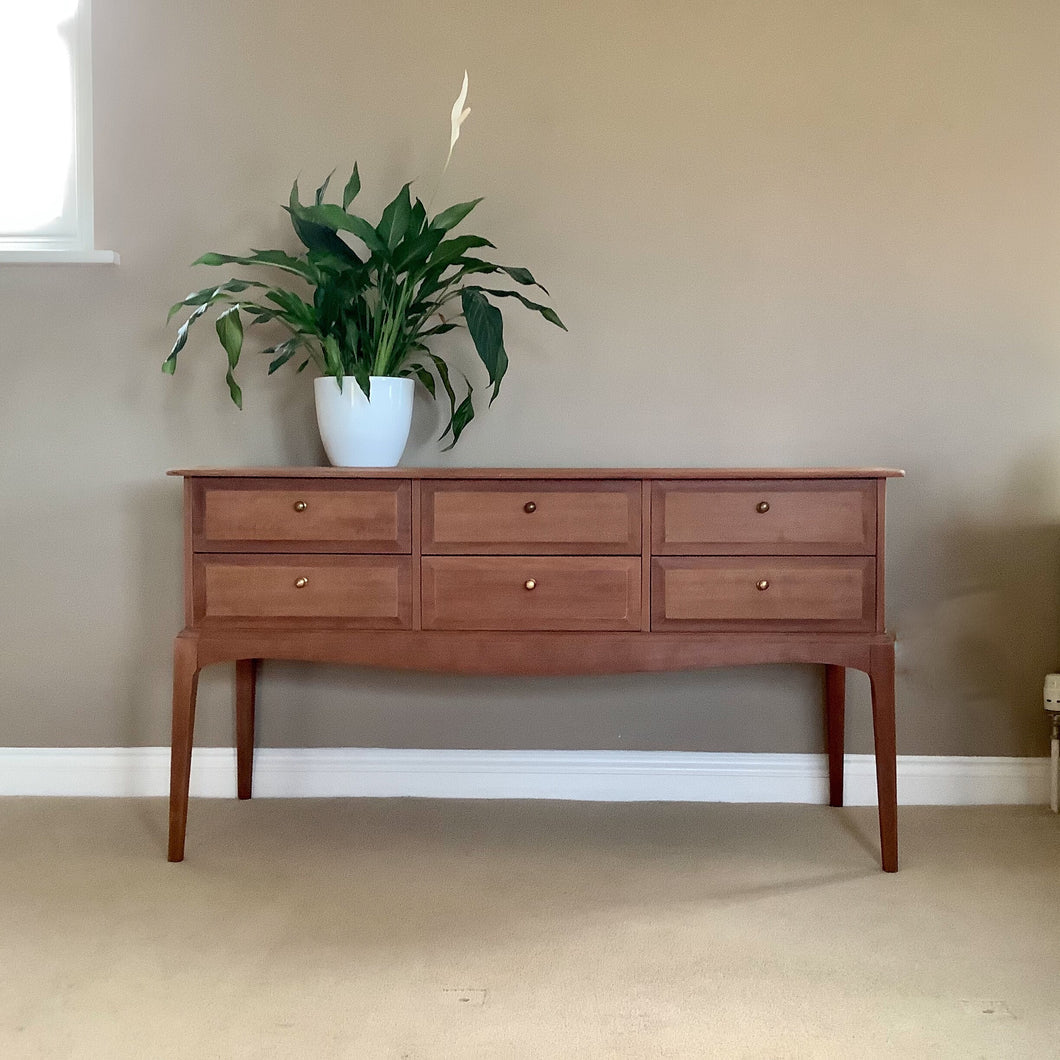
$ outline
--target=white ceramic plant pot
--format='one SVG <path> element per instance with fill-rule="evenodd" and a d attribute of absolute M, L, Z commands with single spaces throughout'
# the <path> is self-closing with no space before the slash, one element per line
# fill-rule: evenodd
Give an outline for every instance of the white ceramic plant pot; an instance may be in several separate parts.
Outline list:
<path fill-rule="evenodd" d="M 367 399 L 354 377 L 343 378 L 341 391 L 334 377 L 319 377 L 314 381 L 317 422 L 326 454 L 332 466 L 351 467 L 393 467 L 399 463 L 409 435 L 413 408 L 414 380 L 410 378 L 369 377 L 369 395 Z"/>

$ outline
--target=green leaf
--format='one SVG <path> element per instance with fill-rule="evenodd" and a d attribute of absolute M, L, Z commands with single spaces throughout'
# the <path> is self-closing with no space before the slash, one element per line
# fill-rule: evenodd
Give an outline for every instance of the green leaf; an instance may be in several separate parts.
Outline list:
<path fill-rule="evenodd" d="M 344 360 L 348 359 L 351 363 L 358 358 L 360 350 L 360 330 L 355 319 L 347 318 L 345 322 L 345 332 L 344 341 L 346 353 Z"/>
<path fill-rule="evenodd" d="M 227 353 L 229 366 L 226 376 L 232 402 L 242 410 L 242 398 L 241 391 L 234 378 L 234 370 L 238 364 L 241 352 L 243 339 L 243 328 L 237 303 L 218 317 L 215 326 L 219 340 Z"/>
<path fill-rule="evenodd" d="M 428 354 L 437 372 L 449 402 L 449 411 L 450 419 L 449 423 L 439 438 L 440 441 L 450 432 L 452 424 L 452 416 L 455 411 L 456 403 L 456 396 L 449 377 L 448 368 L 445 361 L 435 354 Z"/>
<path fill-rule="evenodd" d="M 400 375 L 405 376 L 413 375 L 418 379 L 428 392 L 433 400 L 436 396 L 436 386 L 434 377 L 428 369 L 421 363 L 407 365 L 401 370 Z"/>
<path fill-rule="evenodd" d="M 411 234 L 395 249 L 392 260 L 393 272 L 398 275 L 407 271 L 419 273 L 430 264 L 431 256 L 444 237 L 444 233 L 439 230 L 429 230 Z"/>
<path fill-rule="evenodd" d="M 447 232 L 459 224 L 484 198 L 480 197 L 474 200 L 454 205 L 437 214 L 430 222 L 430 228 L 437 229 Z"/>
<path fill-rule="evenodd" d="M 292 225 L 300 241 L 311 251 L 324 252 L 335 256 L 351 264 L 361 264 L 360 259 L 352 249 L 336 233 L 333 227 L 325 225 L 304 216 L 305 212 L 313 208 L 301 206 L 299 199 L 297 179 L 293 184 L 288 205 L 285 209 L 291 217 Z"/>
<path fill-rule="evenodd" d="M 452 266 L 461 262 L 462 257 L 467 250 L 485 246 L 493 247 L 492 243 L 483 237 L 466 235 L 443 241 L 424 263 L 424 267 L 415 271 L 415 276 L 421 280 L 421 286 L 417 293 L 418 298 L 423 298 L 442 286 L 442 275 Z"/>
<path fill-rule="evenodd" d="M 265 298 L 280 307 L 281 312 L 280 316 L 288 323 L 314 334 L 319 333 L 318 317 L 313 307 L 296 295 L 281 288 L 269 289 Z"/>
<path fill-rule="evenodd" d="M 178 335 L 169 355 L 163 364 L 162 369 L 164 373 L 172 375 L 175 371 L 176 361 L 177 356 L 186 344 L 189 329 L 193 322 L 202 316 L 209 307 L 210 303 L 199 306 L 188 318 L 178 331 Z"/>
<path fill-rule="evenodd" d="M 315 192 L 315 201 L 318 206 L 323 203 L 325 193 L 332 177 L 335 171 L 331 171 L 323 183 Z"/>
<path fill-rule="evenodd" d="M 218 286 L 212 286 L 191 294 L 171 307 L 167 315 L 167 325 L 178 310 L 185 306 L 209 306 L 218 301 L 229 301 L 226 296 L 231 293 L 240 293 L 251 287 L 266 288 L 266 284 L 252 281 L 232 280 Z"/>
<path fill-rule="evenodd" d="M 358 363 L 351 366 L 348 374 L 352 375 L 365 396 L 368 397 L 370 389 L 369 369 L 366 363 Z"/>
<path fill-rule="evenodd" d="M 352 174 L 345 187 L 342 198 L 342 206 L 344 210 L 347 210 L 350 204 L 360 191 L 361 185 L 357 164 L 355 162 Z"/>
<path fill-rule="evenodd" d="M 538 282 L 526 268 L 501 266 L 483 259 L 473 258 L 465 258 L 460 262 L 461 272 L 457 275 L 486 275 L 495 274 L 499 272 L 507 275 L 516 282 L 526 286 L 535 286 L 548 295 L 548 291 Z"/>
<path fill-rule="evenodd" d="M 461 302 L 468 328 L 480 359 L 486 368 L 493 390 L 490 400 L 490 405 L 498 395 L 501 382 L 508 366 L 508 360 L 503 343 L 503 320 L 499 309 L 489 303 L 478 288 L 465 288 L 461 293 Z"/>
<path fill-rule="evenodd" d="M 299 239 L 309 251 L 325 252 L 333 256 L 345 259 L 352 264 L 360 263 L 360 259 L 354 250 L 350 247 L 333 231 L 325 226 L 309 222 L 292 214 L 291 219 L 294 230 Z"/>
<path fill-rule="evenodd" d="M 240 307 L 238 303 L 220 315 L 215 323 L 215 328 L 219 339 L 228 356 L 229 365 L 233 370 L 237 365 L 241 354 L 243 338 L 243 328 L 239 313 Z"/>
<path fill-rule="evenodd" d="M 406 183 L 395 197 L 383 210 L 379 224 L 375 230 L 379 238 L 386 246 L 391 252 L 404 237 L 408 229 L 412 213 L 412 208 L 409 189 L 411 184 Z"/>
<path fill-rule="evenodd" d="M 556 313 L 549 307 L 531 301 L 518 292 L 504 289 L 487 289 L 479 287 L 467 288 L 474 289 L 493 296 L 502 297 L 512 297 L 517 299 L 526 307 L 541 314 L 545 319 L 566 331 L 566 327 Z"/>
<path fill-rule="evenodd" d="M 196 265 L 201 264 L 215 266 L 226 264 L 234 264 L 250 266 L 271 266 L 303 277 L 311 282 L 315 279 L 315 270 L 309 263 L 278 250 L 261 251 L 252 250 L 250 255 L 244 256 L 222 254 L 211 252 L 203 255 L 191 264 Z"/>
<path fill-rule="evenodd" d="M 248 313 L 252 312 L 255 314 L 251 317 L 248 327 L 277 320 L 281 321 L 291 328 L 296 328 L 297 325 L 285 319 L 283 311 L 243 301 L 240 304 L 243 310 Z"/>
<path fill-rule="evenodd" d="M 420 339 L 442 334 L 458 329 L 461 325 L 447 321 L 444 321 L 430 328 L 420 330 L 417 334 Z"/>
<path fill-rule="evenodd" d="M 337 235 L 337 231 L 349 231 L 363 241 L 370 251 L 384 258 L 388 257 L 389 249 L 384 241 L 370 223 L 357 215 L 347 213 L 339 206 L 332 204 L 324 204 L 316 206 L 293 206 L 289 212 L 303 224 L 310 224 L 329 231 L 342 247 L 348 247 Z"/>
<path fill-rule="evenodd" d="M 430 263 L 432 267 L 442 264 L 451 264 L 457 261 L 468 250 L 484 247 L 496 249 L 493 243 L 484 237 L 472 235 L 463 235 L 441 242 Z"/>
<path fill-rule="evenodd" d="M 427 226 L 427 212 L 425 207 L 421 200 L 417 197 L 413 205 L 408 230 L 408 236 L 413 237 L 422 234 Z"/>
<path fill-rule="evenodd" d="M 474 416 L 474 410 L 472 402 L 472 394 L 470 384 L 468 384 L 468 393 L 453 414 L 448 429 L 452 431 L 452 442 L 442 451 L 449 451 L 456 445 L 463 430 Z"/>
<path fill-rule="evenodd" d="M 529 270 L 521 267 L 513 267 L 497 266 L 498 269 L 506 274 L 513 280 L 521 285 L 536 286 L 546 294 L 550 293 L 538 282 L 537 282 Z"/>
<path fill-rule="evenodd" d="M 301 338 L 295 337 L 261 352 L 266 355 L 273 353 L 279 354 L 269 363 L 268 374 L 272 374 L 289 361 L 303 344 Z"/>
<path fill-rule="evenodd" d="M 228 292 L 239 293 L 248 288 L 251 284 L 240 281 L 228 281 L 230 282 L 219 286 L 213 285 L 196 292 L 192 292 L 182 300 L 175 303 L 168 310 L 166 321 L 167 325 L 176 313 L 185 306 L 208 306 Z"/>

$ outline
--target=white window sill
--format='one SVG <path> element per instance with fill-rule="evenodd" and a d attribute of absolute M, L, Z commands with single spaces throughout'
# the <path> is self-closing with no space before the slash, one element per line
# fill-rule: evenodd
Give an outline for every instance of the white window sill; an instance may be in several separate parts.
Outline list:
<path fill-rule="evenodd" d="M 36 250 L 32 251 L 0 250 L 0 264 L 119 264 L 120 258 L 118 252 L 99 250 Z"/>

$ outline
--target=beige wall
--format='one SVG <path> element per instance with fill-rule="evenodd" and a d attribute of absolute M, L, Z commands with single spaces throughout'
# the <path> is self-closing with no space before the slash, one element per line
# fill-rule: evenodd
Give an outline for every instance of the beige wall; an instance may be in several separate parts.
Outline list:
<path fill-rule="evenodd" d="M 1058 665 L 1060 461 L 1060 6 L 1050 0 L 699 0 L 498 3 L 493 0 L 228 0 L 94 0 L 97 243 L 122 254 L 120 267 L 0 267 L 2 552 L 0 745 L 146 745 L 167 743 L 169 648 L 180 623 L 180 483 L 162 476 L 168 466 L 321 462 L 305 376 L 268 379 L 252 357 L 243 372 L 246 412 L 228 405 L 220 354 L 204 330 L 172 381 L 158 371 L 173 336 L 163 325 L 167 305 L 215 274 L 187 266 L 201 251 L 271 246 L 287 238 L 279 205 L 298 173 L 307 188 L 360 160 L 367 202 L 379 206 L 409 177 L 428 198 L 448 145 L 448 111 L 466 65 L 472 111 L 435 205 L 484 194 L 471 229 L 492 237 L 505 261 L 530 266 L 550 288 L 570 335 L 509 313 L 510 373 L 500 399 L 451 454 L 438 453 L 434 412 L 420 409 L 407 463 L 540 465 L 899 465 L 910 473 L 889 491 L 890 620 L 899 637 L 899 751 L 910 754 L 1045 754 L 1041 675 Z M 820 741 L 816 672 L 795 668 L 587 680 L 489 681 L 274 665 L 262 683 L 263 744 L 814 750 Z M 230 674 L 203 675 L 199 743 L 230 741 Z M 869 750 L 865 681 L 852 678 L 851 751 Z"/>

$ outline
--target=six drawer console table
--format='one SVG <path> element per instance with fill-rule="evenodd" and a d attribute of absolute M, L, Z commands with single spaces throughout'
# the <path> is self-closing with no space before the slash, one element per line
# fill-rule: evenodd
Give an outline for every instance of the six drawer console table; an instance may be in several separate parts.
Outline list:
<path fill-rule="evenodd" d="M 436 469 L 257 468 L 173 470 L 184 479 L 185 541 L 184 568 L 185 627 L 175 641 L 169 841 L 169 860 L 183 860 L 198 672 L 208 664 L 235 662 L 238 797 L 251 797 L 257 665 L 263 659 L 314 661 L 444 672 L 514 675 L 562 675 L 674 670 L 767 663 L 823 663 L 830 804 L 843 805 L 845 667 L 865 671 L 870 678 L 883 869 L 898 867 L 893 640 L 884 625 L 884 503 L 886 480 L 903 472 L 887 469 Z"/>

